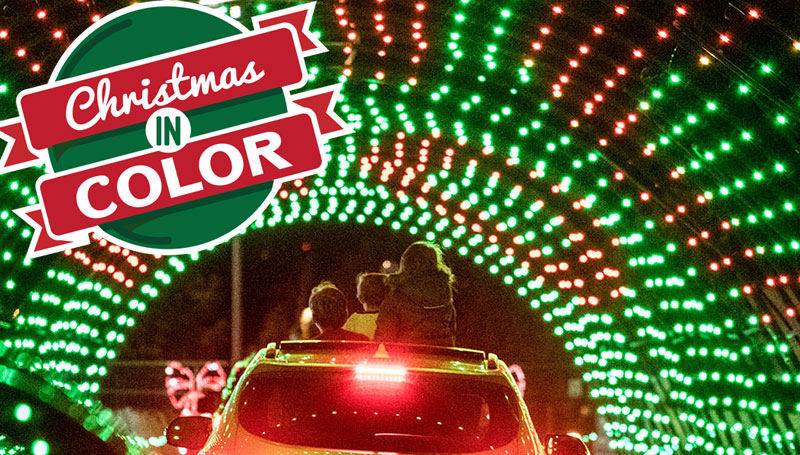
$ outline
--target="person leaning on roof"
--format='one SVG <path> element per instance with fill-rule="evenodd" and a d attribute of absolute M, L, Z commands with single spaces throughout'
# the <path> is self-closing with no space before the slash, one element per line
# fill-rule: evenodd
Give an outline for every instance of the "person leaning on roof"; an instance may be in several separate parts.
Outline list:
<path fill-rule="evenodd" d="M 399 271 L 387 277 L 385 281 L 389 289 L 389 293 L 381 306 L 376 323 L 375 341 L 450 346 L 455 346 L 456 311 L 453 305 L 452 288 L 454 277 L 451 271 L 444 262 L 442 253 L 438 246 L 428 242 L 415 242 L 406 249 L 401 258 Z"/>
<path fill-rule="evenodd" d="M 359 301 L 363 306 L 364 311 L 357 311 L 350 316 L 343 326 L 344 329 L 365 335 L 371 339 L 374 339 L 377 318 L 379 313 L 379 309 L 386 296 L 388 290 L 384 282 L 387 275 L 380 273 L 360 273 L 357 277 L 357 297 Z"/>
<path fill-rule="evenodd" d="M 361 334 L 342 329 L 342 326 L 347 318 L 346 299 L 343 293 L 332 283 L 328 281 L 323 281 L 311 291 L 309 299 L 309 306 L 312 312 L 312 318 L 321 333 L 312 339 L 319 340 L 336 340 L 359 341 L 370 341 L 369 338 Z"/>

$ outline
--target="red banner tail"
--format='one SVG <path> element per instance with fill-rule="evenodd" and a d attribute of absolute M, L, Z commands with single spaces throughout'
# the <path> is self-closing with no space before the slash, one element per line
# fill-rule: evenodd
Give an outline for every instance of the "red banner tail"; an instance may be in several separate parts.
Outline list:
<path fill-rule="evenodd" d="M 7 143 L 0 157 L 0 174 L 8 173 L 26 168 L 40 165 L 44 162 L 28 148 L 25 138 L 20 118 L 15 118 L 0 123 L 0 139 L 6 141 Z"/>
<path fill-rule="evenodd" d="M 320 132 L 324 139 L 328 139 L 344 135 L 352 134 L 353 130 L 334 110 L 336 102 L 342 87 L 341 83 L 291 95 L 290 99 L 293 103 L 312 110 L 314 113 L 320 129 Z"/>
<path fill-rule="evenodd" d="M 274 25 L 283 24 L 288 24 L 293 26 L 297 30 L 300 47 L 304 56 L 314 55 L 320 53 L 327 52 L 327 49 L 310 30 L 311 19 L 315 6 L 315 2 L 311 2 L 293 7 L 281 9 L 274 12 L 256 16 L 252 18 L 255 29 L 263 29 Z"/>
<path fill-rule="evenodd" d="M 41 204 L 32 206 L 14 210 L 14 213 L 34 228 L 34 233 L 27 253 L 26 258 L 33 258 L 42 256 L 72 248 L 84 246 L 90 243 L 88 234 L 75 234 L 67 238 L 53 238 L 44 227 L 44 215 Z"/>

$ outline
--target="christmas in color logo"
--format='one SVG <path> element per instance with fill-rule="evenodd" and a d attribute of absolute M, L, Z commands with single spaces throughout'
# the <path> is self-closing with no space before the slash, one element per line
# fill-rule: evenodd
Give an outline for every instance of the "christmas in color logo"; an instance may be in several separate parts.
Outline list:
<path fill-rule="evenodd" d="M 48 84 L 21 92 L 16 100 L 20 117 L 0 123 L 0 137 L 8 142 L 0 160 L 0 174 L 43 164 L 47 173 L 36 182 L 39 203 L 14 211 L 36 229 L 27 256 L 36 257 L 87 244 L 93 230 L 129 249 L 156 254 L 184 254 L 221 243 L 255 220 L 268 204 L 283 181 L 318 173 L 324 165 L 322 145 L 329 138 L 350 133 L 348 126 L 333 112 L 340 85 L 302 92 L 307 79 L 304 58 L 327 50 L 308 30 L 314 5 L 306 4 L 254 17 L 254 31 L 211 9 L 189 3 L 160 1 L 126 7 L 92 26 L 72 44 L 57 64 Z"/>

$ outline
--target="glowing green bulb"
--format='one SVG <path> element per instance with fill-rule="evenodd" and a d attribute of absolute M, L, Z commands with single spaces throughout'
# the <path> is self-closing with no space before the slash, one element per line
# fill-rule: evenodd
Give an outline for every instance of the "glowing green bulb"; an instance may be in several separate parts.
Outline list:
<path fill-rule="evenodd" d="M 16 406 L 14 411 L 14 415 L 16 419 L 22 422 L 26 422 L 30 420 L 32 413 L 31 407 L 27 404 L 21 403 Z"/>
<path fill-rule="evenodd" d="M 772 69 L 767 65 L 765 64 L 761 66 L 761 68 L 762 72 L 768 74 L 772 72 Z"/>
<path fill-rule="evenodd" d="M 740 85 L 739 88 L 739 92 L 743 94 L 747 94 L 749 92 L 749 88 L 745 85 Z"/>
<path fill-rule="evenodd" d="M 33 455 L 48 455 L 50 452 L 49 444 L 43 440 L 35 440 L 32 445 L 31 448 Z"/>

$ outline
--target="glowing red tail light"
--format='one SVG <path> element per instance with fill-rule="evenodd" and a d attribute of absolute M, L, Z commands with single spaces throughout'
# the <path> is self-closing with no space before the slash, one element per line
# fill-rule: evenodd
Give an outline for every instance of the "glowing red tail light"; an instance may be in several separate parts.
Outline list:
<path fill-rule="evenodd" d="M 356 379 L 362 381 L 393 382 L 402 382 L 406 381 L 407 369 L 401 366 L 391 366 L 383 365 L 379 366 L 371 365 L 358 365 L 356 368 Z"/>

